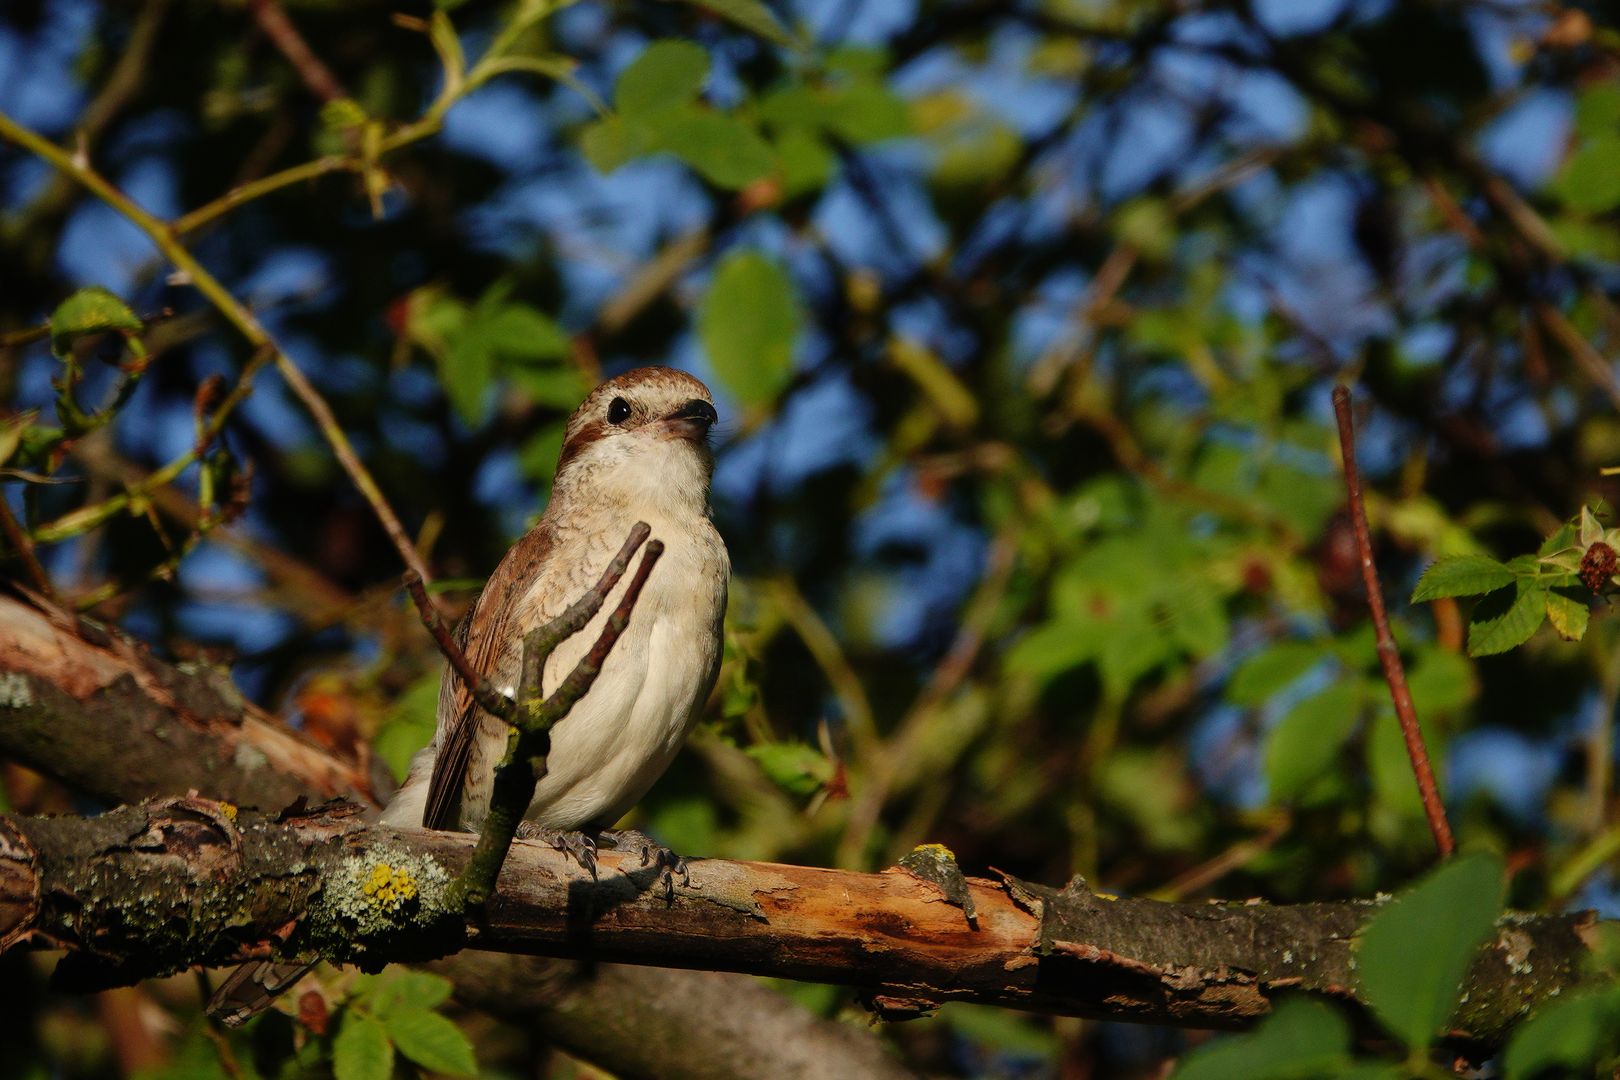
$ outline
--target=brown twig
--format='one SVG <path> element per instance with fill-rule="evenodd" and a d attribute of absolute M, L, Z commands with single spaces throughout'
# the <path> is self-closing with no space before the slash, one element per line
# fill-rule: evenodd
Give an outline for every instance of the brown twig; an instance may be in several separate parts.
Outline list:
<path fill-rule="evenodd" d="M 650 573 L 665 550 L 661 541 L 648 541 L 641 563 L 593 646 L 549 697 L 542 696 L 541 679 L 546 661 L 557 645 L 583 627 L 600 607 L 632 555 L 651 532 L 646 523 L 638 523 L 596 587 L 556 619 L 530 633 L 525 640 L 516 711 L 504 756 L 495 768 L 490 803 L 474 852 L 453 885 L 453 902 L 472 908 L 481 905 L 494 893 L 499 873 L 539 781 L 546 775 L 551 730 L 592 687 L 606 659 L 627 625 Z"/>
<path fill-rule="evenodd" d="M 513 701 L 497 691 L 490 682 L 475 670 L 445 624 L 437 608 L 429 598 L 421 577 L 413 571 L 405 571 L 403 582 L 417 609 L 422 622 L 434 639 L 441 653 L 452 668 L 463 681 L 482 709 L 508 723 L 513 723 L 515 708 Z"/>
<path fill-rule="evenodd" d="M 349 94 L 338 79 L 313 51 L 282 8 L 278 0 L 250 0 L 249 7 L 253 17 L 260 29 L 289 62 L 307 88 L 324 103 L 347 98 Z"/>
<path fill-rule="evenodd" d="M 16 519 L 4 497 L 0 495 L 0 531 L 3 531 L 7 540 L 22 562 L 33 588 L 55 604 L 58 598 L 47 575 L 38 559 L 32 540 Z"/>
<path fill-rule="evenodd" d="M 1378 655 L 1392 698 L 1430 828 L 1442 859 L 1450 857 L 1455 849 L 1455 842 L 1442 804 L 1397 647 L 1390 629 L 1372 553 L 1370 534 L 1355 456 L 1354 426 L 1350 410 L 1349 389 L 1339 384 L 1333 389 L 1332 398 L 1339 432 L 1345 482 L 1369 608 L 1375 631 Z"/>

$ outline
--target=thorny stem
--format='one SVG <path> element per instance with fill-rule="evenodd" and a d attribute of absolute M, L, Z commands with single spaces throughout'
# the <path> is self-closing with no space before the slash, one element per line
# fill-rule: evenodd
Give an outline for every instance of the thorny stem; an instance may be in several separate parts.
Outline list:
<path fill-rule="evenodd" d="M 628 623 L 645 583 L 665 548 L 659 540 L 648 541 L 640 564 L 593 646 L 549 697 L 544 696 L 540 684 L 546 654 L 584 626 L 601 605 L 613 584 L 604 584 L 610 575 L 616 583 L 635 548 L 639 547 L 651 529 L 639 522 L 602 581 L 564 614 L 526 637 L 515 721 L 510 729 L 506 752 L 495 768 L 490 806 L 471 859 L 452 886 L 452 902 L 469 908 L 481 905 L 494 893 L 499 873 L 537 785 L 546 774 L 551 730 L 589 690 Z M 591 604 L 591 612 L 574 622 L 569 616 Z M 559 636 L 559 624 L 573 627 Z"/>
<path fill-rule="evenodd" d="M 88 165 L 44 137 L 18 124 L 0 111 L 0 138 L 16 143 L 78 181 L 140 229 L 226 319 L 256 348 L 271 347 L 277 368 L 313 417 L 336 457 L 371 508 L 406 565 L 425 580 L 431 580 L 425 564 L 377 484 L 359 458 L 325 400 L 247 308 L 185 248 L 169 225 L 141 208 Z"/>
<path fill-rule="evenodd" d="M 1346 487 L 1368 604 L 1375 631 L 1378 655 L 1392 698 L 1430 828 L 1442 858 L 1449 858 L 1455 850 L 1455 842 L 1445 813 L 1397 648 L 1390 629 L 1373 555 L 1362 490 L 1355 458 L 1355 442 L 1349 390 L 1342 384 L 1333 389 L 1332 398 L 1338 426 Z"/>

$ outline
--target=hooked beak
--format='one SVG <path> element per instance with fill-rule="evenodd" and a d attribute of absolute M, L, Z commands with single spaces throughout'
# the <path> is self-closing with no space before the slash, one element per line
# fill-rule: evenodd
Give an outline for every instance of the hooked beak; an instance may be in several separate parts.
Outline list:
<path fill-rule="evenodd" d="M 718 417 L 714 407 L 706 401 L 699 399 L 692 399 L 683 404 L 665 418 L 665 423 L 685 436 L 697 440 L 704 438 Z"/>

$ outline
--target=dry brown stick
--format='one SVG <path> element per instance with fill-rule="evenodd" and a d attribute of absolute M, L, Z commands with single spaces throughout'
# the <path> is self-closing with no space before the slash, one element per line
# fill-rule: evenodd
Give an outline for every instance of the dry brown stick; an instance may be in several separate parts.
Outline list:
<path fill-rule="evenodd" d="M 32 540 L 16 519 L 3 495 L 0 495 L 0 529 L 22 562 L 33 588 L 53 602 L 57 602 L 57 596 L 47 574 L 38 559 Z"/>
<path fill-rule="evenodd" d="M 288 17 L 277 0 L 250 0 L 249 6 L 255 22 L 292 66 L 308 89 L 323 102 L 339 100 L 349 96 L 342 84 L 313 51 Z"/>
<path fill-rule="evenodd" d="M 1439 793 L 1397 647 L 1392 635 L 1383 601 L 1379 579 L 1373 559 L 1370 535 L 1355 455 L 1354 429 L 1348 387 L 1337 385 L 1332 394 L 1343 460 L 1344 477 L 1369 608 L 1375 631 L 1378 655 L 1400 725 L 1427 819 L 1441 857 L 1449 858 L 1455 850 L 1455 843 Z"/>
<path fill-rule="evenodd" d="M 513 701 L 498 692 L 490 682 L 475 670 L 445 624 L 438 610 L 428 596 L 420 576 L 413 571 L 407 571 L 403 576 L 403 582 L 418 611 L 421 621 L 434 639 L 447 662 L 468 688 L 473 697 L 484 710 L 508 723 L 512 722 L 515 709 Z"/>

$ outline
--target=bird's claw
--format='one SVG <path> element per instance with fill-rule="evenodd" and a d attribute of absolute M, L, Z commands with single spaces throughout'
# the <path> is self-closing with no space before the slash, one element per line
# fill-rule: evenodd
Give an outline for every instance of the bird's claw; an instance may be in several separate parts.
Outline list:
<path fill-rule="evenodd" d="M 571 857 L 580 867 L 588 871 L 594 881 L 598 879 L 597 849 L 595 841 L 589 834 L 578 831 L 566 831 L 550 829 L 525 821 L 518 826 L 517 836 L 522 839 L 542 841 Z"/>
<path fill-rule="evenodd" d="M 641 867 L 653 867 L 656 875 L 655 879 L 662 888 L 666 901 L 672 903 L 674 898 L 675 876 L 679 875 L 683 887 L 690 887 L 691 881 L 687 861 L 669 848 L 636 830 L 604 831 L 600 837 L 610 842 L 615 851 L 638 855 Z"/>

